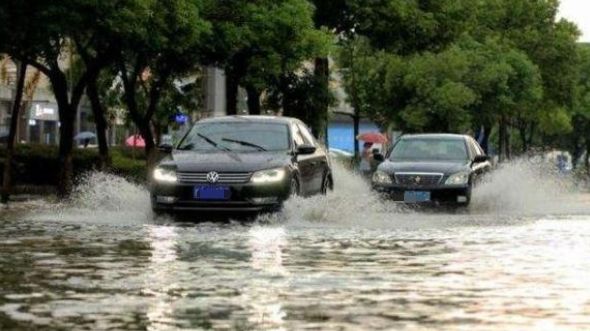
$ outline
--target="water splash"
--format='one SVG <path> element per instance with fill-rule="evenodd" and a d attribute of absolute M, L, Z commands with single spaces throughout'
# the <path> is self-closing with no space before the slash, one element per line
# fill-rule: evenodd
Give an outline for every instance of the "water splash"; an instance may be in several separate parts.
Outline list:
<path fill-rule="evenodd" d="M 50 208 L 37 211 L 32 215 L 34 219 L 78 222 L 131 224 L 144 223 L 153 219 L 150 206 L 149 193 L 143 186 L 133 183 L 119 176 L 100 172 L 91 172 L 82 177 L 73 191 L 71 199 L 63 203 L 55 205 Z"/>
<path fill-rule="evenodd" d="M 466 210 L 430 209 L 410 209 L 403 205 L 382 199 L 372 191 L 367 180 L 337 163 L 334 164 L 335 190 L 326 196 L 316 196 L 309 198 L 297 198 L 287 201 L 281 213 L 259 217 L 257 223 L 285 223 L 295 226 L 360 227 L 421 227 L 429 225 L 442 226 L 453 224 L 476 224 L 497 219 L 499 215 L 521 217 L 551 214 L 556 215 L 590 214 L 590 195 L 583 194 L 576 188 L 572 179 L 560 175 L 543 164 L 521 159 L 503 165 L 494 171 L 475 189 L 471 206 Z M 44 221 L 48 220 L 116 224 L 139 224 L 153 222 L 155 218 L 150 209 L 149 193 L 144 186 L 135 184 L 115 175 L 94 172 L 85 175 L 76 187 L 70 201 L 37 209 L 30 214 L 33 219 Z"/>
<path fill-rule="evenodd" d="M 316 225 L 320 223 L 344 226 L 364 226 L 370 224 L 379 224 L 388 223 L 409 211 L 404 206 L 381 199 L 371 188 L 367 180 L 360 175 L 349 170 L 339 163 L 333 163 L 333 173 L 335 185 L 334 190 L 325 196 L 320 195 L 307 198 L 294 198 L 286 202 L 283 211 L 278 217 L 289 223 L 303 225 L 307 222 Z"/>
<path fill-rule="evenodd" d="M 583 201 L 585 197 L 583 193 L 577 186 L 573 177 L 561 174 L 557 171 L 550 164 L 539 162 L 535 159 L 521 158 L 501 165 L 488 176 L 474 191 L 470 212 L 475 213 L 508 214 L 536 215 L 545 214 L 568 214 L 589 212 L 590 208 L 586 207 Z"/>

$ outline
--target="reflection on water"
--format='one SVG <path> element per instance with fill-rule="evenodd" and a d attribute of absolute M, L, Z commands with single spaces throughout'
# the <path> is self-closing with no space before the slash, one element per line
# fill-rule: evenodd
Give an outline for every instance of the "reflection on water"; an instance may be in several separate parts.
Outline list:
<path fill-rule="evenodd" d="M 338 170 L 336 191 L 329 196 L 290 201 L 283 213 L 264 217 L 252 224 L 228 223 L 179 224 L 168 220 L 153 220 L 148 211 L 146 192 L 116 177 L 94 175 L 79 190 L 78 200 L 56 208 L 37 206 L 35 213 L 3 213 L 0 218 L 0 330 L 71 330 L 82 329 L 146 330 L 208 329 L 231 330 L 387 330 L 394 329 L 417 330 L 582 330 L 590 328 L 590 206 L 582 196 L 571 194 L 567 187 L 550 178 L 533 180 L 536 172 L 516 163 L 500 171 L 479 188 L 480 196 L 471 209 L 456 212 L 407 210 L 376 198 L 360 178 Z M 497 190 L 522 177 L 520 185 L 504 195 L 497 195 Z M 536 194 L 535 186 L 557 193 Z"/>

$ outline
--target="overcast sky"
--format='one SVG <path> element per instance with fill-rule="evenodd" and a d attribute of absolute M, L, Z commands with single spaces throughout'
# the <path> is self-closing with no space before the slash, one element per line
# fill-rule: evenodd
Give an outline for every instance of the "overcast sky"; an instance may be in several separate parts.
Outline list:
<path fill-rule="evenodd" d="M 586 42 L 590 42 L 590 0 L 561 0 L 560 15 L 565 18 L 577 24 L 582 33 L 580 40 Z"/>

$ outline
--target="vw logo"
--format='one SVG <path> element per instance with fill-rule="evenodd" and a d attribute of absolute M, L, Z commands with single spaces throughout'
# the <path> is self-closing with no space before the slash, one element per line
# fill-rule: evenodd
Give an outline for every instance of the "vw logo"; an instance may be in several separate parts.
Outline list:
<path fill-rule="evenodd" d="M 415 182 L 416 184 L 420 184 L 421 180 L 422 180 L 420 176 L 416 176 L 415 178 Z"/>
<path fill-rule="evenodd" d="M 209 183 L 214 183 L 218 182 L 219 178 L 219 174 L 217 172 L 213 171 L 207 174 L 206 178 Z"/>

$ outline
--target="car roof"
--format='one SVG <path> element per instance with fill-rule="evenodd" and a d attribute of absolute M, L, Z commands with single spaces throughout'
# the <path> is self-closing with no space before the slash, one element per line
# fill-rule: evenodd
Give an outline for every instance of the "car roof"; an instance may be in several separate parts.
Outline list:
<path fill-rule="evenodd" d="M 212 117 L 200 120 L 198 123 L 212 123 L 233 122 L 237 123 L 242 122 L 273 123 L 281 123 L 285 124 L 294 123 L 302 123 L 299 119 L 288 117 L 277 116 L 259 115 L 236 115 L 232 116 L 228 116 Z"/>
<path fill-rule="evenodd" d="M 432 140 L 441 139 L 455 139 L 459 140 L 463 139 L 463 140 L 469 137 L 468 135 L 441 133 L 431 133 L 427 134 L 410 134 L 404 135 L 399 139 L 434 139 Z"/>

